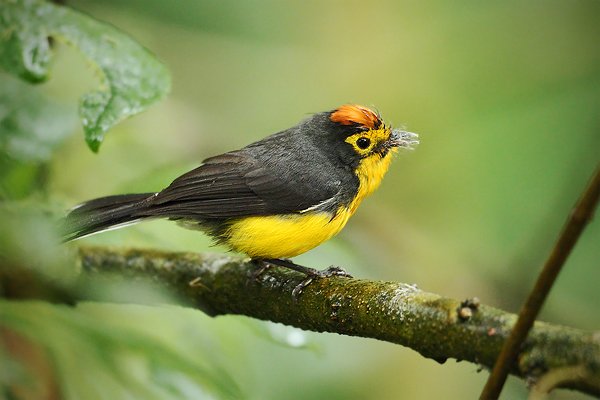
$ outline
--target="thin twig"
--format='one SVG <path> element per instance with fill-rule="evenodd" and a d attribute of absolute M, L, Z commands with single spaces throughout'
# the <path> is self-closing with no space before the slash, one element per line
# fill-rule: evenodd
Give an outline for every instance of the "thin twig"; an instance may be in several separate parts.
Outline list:
<path fill-rule="evenodd" d="M 494 400 L 499 397 L 508 375 L 516 360 L 521 348 L 543 304 L 561 269 L 585 227 L 592 218 L 600 196 L 600 166 L 591 181 L 583 193 L 565 225 L 530 294 L 520 311 L 518 319 L 503 347 L 483 390 L 480 397 L 481 400 Z"/>

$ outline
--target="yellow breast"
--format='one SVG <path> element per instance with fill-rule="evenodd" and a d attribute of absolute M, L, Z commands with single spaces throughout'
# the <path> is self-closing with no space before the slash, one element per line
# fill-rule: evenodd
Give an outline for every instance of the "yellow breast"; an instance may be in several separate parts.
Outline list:
<path fill-rule="evenodd" d="M 394 147 L 382 158 L 376 155 L 371 156 L 366 158 L 361 161 L 355 173 L 359 180 L 359 186 L 357 194 L 349 206 L 351 215 L 355 212 L 358 206 L 363 199 L 375 191 L 379 186 L 384 176 L 388 170 L 392 159 L 392 155 L 397 151 Z"/>
<path fill-rule="evenodd" d="M 355 172 L 359 180 L 359 188 L 352 202 L 348 205 L 340 206 L 334 215 L 323 212 L 309 212 L 302 214 L 294 214 L 248 217 L 239 220 L 230 225 L 224 236 L 226 242 L 233 250 L 244 253 L 253 258 L 291 258 L 307 251 L 326 241 L 338 233 L 345 225 L 363 199 L 377 189 L 390 164 L 392 154 L 388 154 L 384 157 L 369 157 L 362 160 Z"/>
<path fill-rule="evenodd" d="M 303 253 L 315 247 L 329 239 L 341 230 L 351 215 L 347 212 L 338 212 L 334 218 L 328 213 L 313 213 L 272 216 L 249 217 L 238 221 L 231 225 L 226 233 L 228 245 L 233 249 L 246 254 L 253 258 L 290 258 Z"/>

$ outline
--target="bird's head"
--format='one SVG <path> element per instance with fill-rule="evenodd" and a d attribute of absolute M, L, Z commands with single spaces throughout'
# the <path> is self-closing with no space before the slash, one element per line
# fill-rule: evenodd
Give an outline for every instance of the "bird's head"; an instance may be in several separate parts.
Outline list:
<path fill-rule="evenodd" d="M 392 129 L 391 126 L 385 124 L 378 113 L 368 108 L 358 105 L 351 104 L 344 105 L 330 112 L 329 118 L 331 122 L 339 125 L 345 135 L 343 142 L 351 147 L 355 154 L 360 158 L 376 157 L 383 158 L 391 152 L 395 152 L 400 147 L 412 149 L 419 143 L 417 134 L 397 129 Z"/>
<path fill-rule="evenodd" d="M 398 129 L 394 129 L 389 125 L 385 124 L 378 113 L 366 107 L 353 104 L 348 104 L 324 114 L 327 119 L 329 140 L 332 145 L 337 157 L 345 164 L 351 167 L 360 180 L 365 195 L 376 189 L 388 169 L 393 154 L 400 148 L 412 149 L 419 143 L 417 134 Z"/>
<path fill-rule="evenodd" d="M 366 107 L 353 104 L 347 104 L 324 114 L 327 120 L 326 124 L 330 125 L 328 137 L 338 151 L 340 156 L 348 163 L 356 167 L 364 161 L 375 162 L 386 159 L 399 148 L 413 149 L 419 143 L 417 134 L 398 129 L 394 129 L 389 125 L 385 124 L 378 113 Z"/>

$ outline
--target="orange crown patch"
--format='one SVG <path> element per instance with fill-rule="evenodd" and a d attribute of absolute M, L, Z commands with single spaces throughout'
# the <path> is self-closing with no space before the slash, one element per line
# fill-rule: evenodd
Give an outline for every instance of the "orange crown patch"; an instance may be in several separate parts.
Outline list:
<path fill-rule="evenodd" d="M 331 121 L 345 125 L 359 124 L 370 129 L 377 129 L 382 123 L 380 117 L 373 111 L 363 106 L 352 104 L 348 104 L 340 107 L 331 114 L 330 119 Z"/>

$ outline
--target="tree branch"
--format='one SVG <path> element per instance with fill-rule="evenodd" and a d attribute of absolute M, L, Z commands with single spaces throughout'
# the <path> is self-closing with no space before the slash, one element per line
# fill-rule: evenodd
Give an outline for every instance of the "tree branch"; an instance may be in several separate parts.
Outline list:
<path fill-rule="evenodd" d="M 328 332 L 379 339 L 409 347 L 426 357 L 442 362 L 449 358 L 469 361 L 491 369 L 516 320 L 516 315 L 483 305 L 476 299 L 461 301 L 422 291 L 414 285 L 338 277 L 316 280 L 307 287 L 297 301 L 291 296 L 292 289 L 305 278 L 301 274 L 279 268 L 271 268 L 257 278 L 253 277 L 254 265 L 236 258 L 218 255 L 81 247 L 79 251 L 82 268 L 88 278 L 94 279 L 97 273 L 110 272 L 125 280 L 147 279 L 169 288 L 190 304 L 212 315 L 239 314 L 282 323 L 313 331 Z M 511 373 L 522 378 L 534 379 L 551 371 L 577 367 L 582 372 L 579 379 L 559 381 L 558 385 L 600 396 L 600 333 L 587 332 L 572 328 L 536 322 L 523 346 L 518 362 L 511 366 Z"/>

